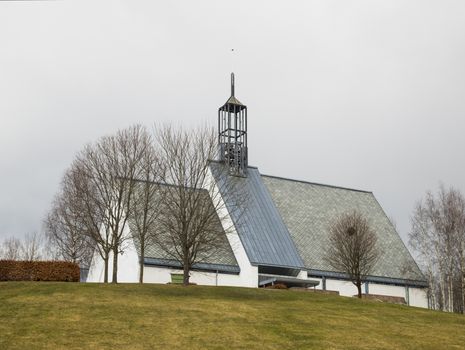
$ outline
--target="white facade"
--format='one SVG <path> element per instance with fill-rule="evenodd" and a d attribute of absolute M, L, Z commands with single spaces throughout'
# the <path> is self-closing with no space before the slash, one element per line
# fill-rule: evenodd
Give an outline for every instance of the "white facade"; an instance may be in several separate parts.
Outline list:
<path fill-rule="evenodd" d="M 399 297 L 403 297 L 408 305 L 417 307 L 428 308 L 427 293 L 425 288 L 411 287 L 402 286 L 369 282 L 368 285 L 362 283 L 362 294 L 366 294 L 368 288 L 368 294 Z M 348 281 L 326 278 L 325 284 L 328 291 L 337 291 L 342 296 L 351 297 L 357 294 L 357 288 L 352 282 Z M 320 281 L 320 284 L 315 288 L 322 291 L 324 284 L 322 279 L 313 278 Z"/>
<path fill-rule="evenodd" d="M 258 267 L 250 264 L 245 251 L 236 232 L 229 232 L 227 237 L 239 266 L 240 270 L 240 274 L 232 274 L 198 271 L 190 271 L 190 282 L 201 285 L 214 285 L 245 287 L 258 287 Z M 139 259 L 136 248 L 132 239 L 126 241 L 127 247 L 122 255 L 121 252 L 118 257 L 118 282 L 123 283 L 135 283 L 139 281 Z M 160 283 L 165 284 L 171 282 L 171 274 L 183 273 L 182 269 L 176 269 L 165 267 L 146 265 L 144 267 L 144 283 Z M 104 264 L 103 260 L 96 251 L 94 255 L 87 279 L 87 282 L 104 282 Z M 111 252 L 109 262 L 109 282 L 112 282 L 113 256 Z"/>
<path fill-rule="evenodd" d="M 120 253 L 118 256 L 118 282 L 131 283 L 139 282 L 139 260 L 137 251 L 132 238 L 125 240 L 125 246 L 124 253 Z M 104 282 L 104 262 L 97 251 L 95 251 L 92 260 L 87 279 L 88 282 Z M 111 252 L 109 257 L 108 268 L 108 281 L 112 283 L 113 259 L 113 253 Z M 129 233 L 129 229 L 126 229 L 124 234 L 128 237 Z"/>
<path fill-rule="evenodd" d="M 249 281 L 244 274 L 230 274 L 199 271 L 190 271 L 190 282 L 200 285 L 217 286 L 226 286 L 249 287 L 258 287 L 258 279 L 251 275 Z M 144 268 L 144 282 L 149 283 L 160 283 L 165 284 L 171 282 L 171 274 L 176 274 L 174 273 L 182 274 L 183 270 L 170 268 L 146 266 Z M 255 285 L 253 283 L 254 278 L 257 281 Z M 255 276 L 259 275 L 257 270 Z"/>

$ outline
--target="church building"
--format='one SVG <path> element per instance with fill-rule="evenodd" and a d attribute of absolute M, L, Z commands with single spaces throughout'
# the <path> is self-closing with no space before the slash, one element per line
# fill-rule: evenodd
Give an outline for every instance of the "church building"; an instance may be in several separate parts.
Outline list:
<path fill-rule="evenodd" d="M 224 233 L 224 246 L 221 254 L 214 254 L 205 261 L 194 265 L 190 275 L 190 281 L 200 285 L 232 286 L 257 288 L 277 283 L 293 286 L 338 292 L 341 296 L 355 296 L 358 290 L 348 279 L 344 272 L 334 270 L 326 260 L 324 254 L 329 244 L 328 227 L 343 214 L 356 210 L 368 219 L 377 237 L 377 242 L 381 255 L 372 272 L 366 279 L 362 289 L 365 294 L 403 298 L 408 305 L 427 308 L 427 282 L 411 255 L 372 192 L 291 179 L 261 174 L 258 168 L 248 164 L 247 127 L 247 107 L 235 97 L 233 73 L 231 79 L 231 97 L 218 109 L 218 136 L 219 160 L 210 163 L 211 179 L 217 183 L 234 179 L 234 185 L 217 187 L 233 190 L 236 185 L 247 192 L 248 200 L 247 209 L 238 217 L 237 211 L 231 210 L 229 216 L 234 229 Z M 136 239 L 128 239 L 129 248 L 119 257 L 118 282 L 138 282 L 140 258 L 144 263 L 144 283 L 169 283 L 175 275 L 183 273 L 178 261 L 168 259 L 157 247 L 149 247 L 142 257 Z M 95 255 L 87 278 L 87 282 L 103 282 L 104 265 L 102 259 Z M 220 193 L 228 211 L 230 197 L 229 193 Z M 225 166 L 229 168 L 230 176 L 224 177 L 218 175 Z M 131 218 L 129 218 L 128 234 L 131 238 Z"/>

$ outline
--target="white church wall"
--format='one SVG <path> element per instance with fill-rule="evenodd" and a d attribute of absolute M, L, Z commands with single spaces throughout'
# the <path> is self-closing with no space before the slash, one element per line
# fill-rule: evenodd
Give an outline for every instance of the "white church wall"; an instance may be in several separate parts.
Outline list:
<path fill-rule="evenodd" d="M 210 196 L 214 202 L 214 206 L 218 209 L 218 214 L 230 245 L 240 269 L 239 279 L 237 282 L 237 286 L 250 287 L 258 287 L 258 267 L 252 266 L 249 260 L 244 247 L 236 230 L 234 224 L 223 199 L 217 186 L 210 168 L 209 167 L 207 175 L 207 184 L 213 183 L 215 186 L 208 186 L 207 190 L 211 191 Z M 231 282 L 237 279 L 225 278 L 225 285 L 232 285 Z"/>
<path fill-rule="evenodd" d="M 344 296 L 352 296 L 357 294 L 357 290 L 355 286 L 350 282 L 341 280 L 329 279 L 327 277 L 324 283 L 322 278 L 312 277 L 310 279 L 319 281 L 319 284 L 314 288 L 320 291 L 324 289 L 330 291 L 335 291 L 339 292 L 339 295 Z M 365 286 L 366 285 L 362 284 L 362 293 L 366 292 L 365 291 Z M 326 283 L 326 286 L 323 285 Z"/>
<path fill-rule="evenodd" d="M 318 285 L 314 287 L 314 289 L 321 290 L 323 290 L 323 280 L 321 278 L 313 277 L 309 277 L 313 280 L 315 280 L 319 282 L 319 284 Z"/>
<path fill-rule="evenodd" d="M 425 288 L 414 288 L 410 287 L 409 290 L 409 302 L 410 306 L 422 307 L 423 308 L 428 308 L 428 304 L 427 291 Z"/>
<path fill-rule="evenodd" d="M 215 286 L 225 286 L 248 287 L 257 287 L 258 284 L 254 285 L 250 283 L 253 279 L 248 279 L 244 276 L 239 275 L 210 272 L 198 271 L 190 271 L 190 282 L 200 285 Z M 158 283 L 165 284 L 171 282 L 171 274 L 181 274 L 184 272 L 180 269 L 176 269 L 153 266 L 145 266 L 144 271 L 144 283 Z"/>
<path fill-rule="evenodd" d="M 124 252 L 118 254 L 118 282 L 127 283 L 138 282 L 139 269 L 138 254 L 128 227 L 126 227 L 122 235 L 127 238 L 124 244 Z M 104 261 L 96 250 L 93 257 L 86 282 L 104 282 Z M 113 263 L 113 252 L 109 253 L 108 272 L 108 281 L 112 283 Z"/>
<path fill-rule="evenodd" d="M 340 296 L 353 296 L 357 294 L 357 289 L 353 283 L 348 281 L 330 279 L 326 279 L 326 290 L 333 291 L 338 291 Z M 363 285 L 362 287 L 362 293 L 364 290 Z M 322 284 L 321 282 L 320 285 Z"/>
<path fill-rule="evenodd" d="M 104 280 L 104 263 L 98 252 L 95 249 L 94 252 L 87 277 L 86 282 L 103 282 Z"/>
<path fill-rule="evenodd" d="M 258 267 L 251 265 L 238 236 L 236 232 L 229 232 L 227 236 L 241 271 L 238 275 L 232 274 L 217 274 L 213 272 L 191 271 L 191 282 L 201 285 L 216 285 L 246 287 L 258 287 Z M 139 262 L 137 252 L 132 237 L 125 242 L 126 246 L 124 252 L 119 254 L 118 261 L 118 282 L 125 283 L 134 283 L 138 282 L 139 274 Z M 171 281 L 171 273 L 182 273 L 182 270 L 146 265 L 144 268 L 144 283 L 167 283 Z M 103 282 L 104 278 L 104 266 L 103 259 L 95 252 L 89 272 L 87 282 Z M 113 254 L 110 252 L 109 265 L 109 282 L 112 282 Z M 129 235 L 129 230 L 125 233 Z"/>
<path fill-rule="evenodd" d="M 171 282 L 171 273 L 182 273 L 182 271 L 178 270 L 160 267 L 152 266 L 144 266 L 144 283 L 152 283 L 165 284 Z"/>
<path fill-rule="evenodd" d="M 369 286 L 369 294 L 375 294 L 389 296 L 403 297 L 410 306 L 414 306 L 419 307 L 428 308 L 428 303 L 427 298 L 426 289 L 420 288 L 400 286 L 370 283 Z"/>
<path fill-rule="evenodd" d="M 399 297 L 403 297 L 407 302 L 406 288 L 403 286 L 399 286 L 382 284 L 374 283 L 370 283 L 369 286 L 369 294 L 381 295 Z"/>
<path fill-rule="evenodd" d="M 118 255 L 118 282 L 125 283 L 135 283 L 139 281 L 139 260 L 136 248 L 134 242 L 132 238 L 131 238 L 124 242 L 125 247 L 124 252 Z M 110 260 L 111 272 L 113 267 L 113 254 L 111 254 Z M 126 226 L 126 235 L 129 235 L 129 230 Z M 110 272 L 109 280 L 112 280 L 112 276 Z"/>
<path fill-rule="evenodd" d="M 368 290 L 369 294 L 375 294 L 387 296 L 403 297 L 410 306 L 428 308 L 428 303 L 426 289 L 422 288 L 409 287 L 408 290 L 406 287 L 402 286 L 374 283 L 368 283 Z M 351 282 L 340 280 L 326 279 L 326 290 L 333 291 L 338 291 L 339 295 L 351 297 L 357 294 L 357 288 Z M 321 282 L 315 289 L 322 290 L 323 288 L 323 284 L 322 279 L 312 278 Z M 362 284 L 362 294 L 365 294 L 366 289 L 365 284 Z"/>
<path fill-rule="evenodd" d="M 104 274 L 105 266 L 104 261 L 100 255 L 97 248 L 95 248 L 89 269 L 88 274 L 86 281 L 87 282 L 104 282 Z M 109 267 L 108 270 L 108 275 L 110 276 L 112 272 L 112 271 Z M 101 229 L 100 228 L 101 233 L 104 232 L 104 227 L 102 224 Z"/>
<path fill-rule="evenodd" d="M 227 237 L 240 269 L 240 272 L 238 280 L 229 278 L 224 278 L 225 284 L 223 285 L 231 285 L 232 281 L 237 282 L 237 286 L 248 287 L 258 287 L 258 266 L 252 266 L 250 263 L 244 248 L 236 231 L 225 234 Z"/>

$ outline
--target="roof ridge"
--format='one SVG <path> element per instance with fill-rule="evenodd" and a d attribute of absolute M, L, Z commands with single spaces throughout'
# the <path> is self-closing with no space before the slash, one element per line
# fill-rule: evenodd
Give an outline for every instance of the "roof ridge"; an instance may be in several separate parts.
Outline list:
<path fill-rule="evenodd" d="M 372 191 L 357 189 L 347 187 L 332 185 L 319 183 L 296 179 L 287 178 L 278 176 L 263 174 L 260 173 L 261 176 L 266 177 L 289 181 L 303 183 L 313 185 L 328 187 L 333 188 L 346 190 L 365 193 L 369 193 L 373 194 L 373 192 Z"/>
<path fill-rule="evenodd" d="M 209 159 L 208 161 L 212 163 L 222 164 L 225 162 L 215 159 Z M 254 169 L 258 169 L 258 167 L 256 166 L 248 165 L 247 168 Z"/>

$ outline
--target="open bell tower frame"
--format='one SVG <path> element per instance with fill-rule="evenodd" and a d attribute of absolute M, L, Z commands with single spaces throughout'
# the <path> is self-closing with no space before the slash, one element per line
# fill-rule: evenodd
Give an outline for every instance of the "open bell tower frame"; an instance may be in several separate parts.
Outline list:
<path fill-rule="evenodd" d="M 219 154 L 219 160 L 225 163 L 228 166 L 230 175 L 241 176 L 247 176 L 248 159 L 247 136 L 247 106 L 243 105 L 235 96 L 235 80 L 234 73 L 231 73 L 231 96 L 224 105 L 219 108 L 218 113 L 218 132 Z"/>

